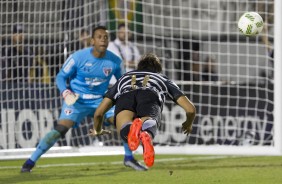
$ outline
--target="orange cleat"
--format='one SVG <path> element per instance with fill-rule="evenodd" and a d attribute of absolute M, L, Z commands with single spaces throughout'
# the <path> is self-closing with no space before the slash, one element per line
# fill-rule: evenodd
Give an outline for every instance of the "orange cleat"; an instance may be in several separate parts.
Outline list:
<path fill-rule="evenodd" d="M 143 145 L 143 155 L 144 163 L 149 167 L 153 166 L 154 162 L 154 158 L 155 154 L 151 136 L 145 131 L 143 132 L 141 132 L 140 135 L 141 141 Z"/>
<path fill-rule="evenodd" d="M 140 118 L 135 118 L 130 128 L 130 130 L 128 136 L 128 145 L 130 149 L 130 150 L 135 151 L 138 147 L 140 143 L 140 137 L 139 139 L 141 129 L 142 127 L 143 122 L 142 121 Z"/>

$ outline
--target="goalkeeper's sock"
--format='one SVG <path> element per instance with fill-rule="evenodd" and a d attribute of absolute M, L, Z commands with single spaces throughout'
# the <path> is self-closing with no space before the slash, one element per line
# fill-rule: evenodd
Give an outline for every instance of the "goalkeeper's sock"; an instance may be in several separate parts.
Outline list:
<path fill-rule="evenodd" d="M 125 153 L 124 159 L 125 161 L 134 159 L 133 156 L 132 152 L 129 148 L 127 143 L 123 142 L 123 145 Z"/>
<path fill-rule="evenodd" d="M 35 162 L 30 159 L 28 159 L 25 163 L 29 165 L 34 166 L 35 164 Z"/>
<path fill-rule="evenodd" d="M 41 156 L 42 155 L 47 151 L 61 138 L 61 134 L 56 130 L 53 130 L 51 131 L 45 135 L 45 136 L 39 143 L 36 149 L 31 156 L 30 159 L 31 160 L 34 162 L 36 162 Z"/>

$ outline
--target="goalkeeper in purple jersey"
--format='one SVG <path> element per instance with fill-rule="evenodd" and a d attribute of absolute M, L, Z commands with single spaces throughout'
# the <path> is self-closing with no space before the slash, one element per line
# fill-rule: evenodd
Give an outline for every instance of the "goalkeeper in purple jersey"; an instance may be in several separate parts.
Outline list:
<path fill-rule="evenodd" d="M 95 112 L 94 119 L 94 128 L 90 130 L 90 135 L 95 136 L 100 134 L 104 134 L 105 130 L 102 129 L 102 120 L 105 113 L 115 104 L 115 121 L 117 130 L 124 142 L 128 142 L 129 147 L 132 151 L 136 150 L 141 142 L 143 147 L 143 156 L 145 164 L 149 167 L 153 166 L 155 154 L 152 141 L 157 132 L 157 129 L 160 124 L 161 114 L 166 97 L 170 97 L 174 102 L 183 108 L 186 113 L 186 119 L 182 126 L 183 133 L 188 135 L 192 130 L 192 124 L 195 118 L 196 110 L 193 104 L 179 88 L 175 83 L 171 81 L 165 76 L 161 74 L 162 68 L 159 58 L 153 54 L 147 54 L 139 61 L 137 70 L 128 72 L 121 77 L 111 89 L 106 93 L 105 97 Z"/>
<path fill-rule="evenodd" d="M 64 99 L 63 105 L 59 119 L 58 125 L 48 133 L 45 136 L 39 143 L 36 149 L 28 160 L 22 166 L 21 172 L 30 172 L 39 158 L 47 151 L 62 137 L 64 137 L 70 128 L 77 128 L 85 116 L 93 116 L 98 106 L 101 102 L 105 93 L 108 89 L 109 81 L 113 75 L 118 79 L 120 78 L 123 72 L 122 62 L 120 58 L 111 52 L 107 50 L 109 39 L 107 28 L 103 26 L 99 26 L 93 29 L 92 42 L 93 47 L 87 48 L 74 52 L 66 61 L 56 78 L 57 85 Z M 124 143 L 125 152 L 124 165 L 132 168 L 136 170 L 147 170 L 147 168 L 135 160 L 130 149 L 129 148 L 127 143 Z M 114 108 L 110 108 L 104 116 L 105 122 L 113 123 Z M 69 86 L 65 85 L 69 80 Z M 109 133 L 106 129 L 103 133 Z"/>

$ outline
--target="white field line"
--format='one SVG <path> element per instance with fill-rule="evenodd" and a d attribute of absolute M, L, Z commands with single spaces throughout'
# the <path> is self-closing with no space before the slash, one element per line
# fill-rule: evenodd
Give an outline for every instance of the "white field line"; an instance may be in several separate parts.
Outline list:
<path fill-rule="evenodd" d="M 103 165 L 115 165 L 124 164 L 120 161 L 117 161 L 113 162 L 98 162 L 80 163 L 76 163 L 58 164 L 52 164 L 38 165 L 35 167 L 40 168 L 57 167 L 77 166 L 86 166 Z M 229 158 L 232 156 L 206 156 L 202 157 L 186 158 L 174 158 L 160 159 L 156 159 L 155 162 L 168 162 L 186 160 L 208 160 L 217 159 L 221 159 L 229 157 Z M 0 170 L 5 169 L 19 169 L 22 167 L 20 166 L 0 166 Z M 237 156 L 233 156 L 231 157 L 235 157 Z"/>

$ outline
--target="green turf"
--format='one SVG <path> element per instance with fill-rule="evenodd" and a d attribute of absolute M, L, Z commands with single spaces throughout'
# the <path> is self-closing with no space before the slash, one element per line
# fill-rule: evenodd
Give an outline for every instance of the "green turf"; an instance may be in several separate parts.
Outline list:
<path fill-rule="evenodd" d="M 54 158 L 44 158 L 40 159 L 32 173 L 27 173 L 21 174 L 19 171 L 24 160 L 18 160 L 0 161 L 0 184 L 18 183 L 35 184 L 43 184 L 47 183 L 58 184 L 91 184 L 96 184 L 111 183 L 116 184 L 123 183 L 127 184 L 140 183 L 149 184 L 153 183 L 162 184 L 180 184 L 184 183 L 191 184 L 199 184 L 203 183 L 208 184 L 218 183 L 227 184 L 246 184 L 250 183 L 259 184 L 278 184 L 282 183 L 282 157 L 243 157 L 221 156 L 207 156 L 167 155 L 156 155 L 155 165 L 148 172 L 137 172 L 123 166 L 122 161 L 122 156 L 105 156 Z M 139 154 L 136 158 L 142 159 Z"/>

